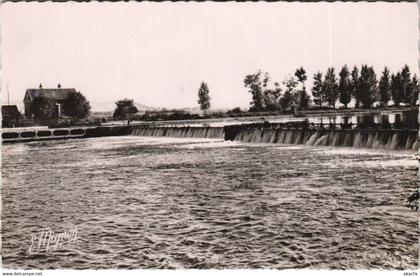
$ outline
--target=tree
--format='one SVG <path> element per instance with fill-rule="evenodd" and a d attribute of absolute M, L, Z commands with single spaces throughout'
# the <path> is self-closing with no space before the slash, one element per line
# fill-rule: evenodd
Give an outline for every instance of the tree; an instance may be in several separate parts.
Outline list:
<path fill-rule="evenodd" d="M 391 91 L 390 76 L 389 69 L 386 67 L 385 67 L 382 73 L 382 75 L 380 79 L 378 88 L 379 90 L 379 99 L 382 107 L 387 107 L 391 96 Z"/>
<path fill-rule="evenodd" d="M 279 101 L 280 107 L 282 111 L 285 111 L 291 108 L 292 106 L 293 100 L 293 96 L 291 92 L 290 91 L 286 91 L 282 96 Z"/>
<path fill-rule="evenodd" d="M 356 65 L 354 67 L 351 73 L 351 81 L 352 93 L 355 100 L 355 107 L 358 108 L 360 107 L 360 94 L 359 75 L 359 71 Z"/>
<path fill-rule="evenodd" d="M 307 78 L 306 72 L 302 66 L 295 71 L 295 76 L 297 79 L 301 84 L 301 89 L 298 90 L 296 95 L 297 99 L 296 101 L 298 104 L 299 109 L 307 109 L 310 103 L 310 97 L 306 92 L 305 82 Z"/>
<path fill-rule="evenodd" d="M 250 111 L 263 111 L 264 109 L 263 96 L 263 90 L 262 83 L 260 79 L 262 73 L 259 69 L 258 73 L 247 75 L 244 80 L 244 86 L 249 89 L 249 93 L 253 94 L 252 95 L 252 98 Z"/>
<path fill-rule="evenodd" d="M 316 72 L 318 73 L 314 74 L 313 79 L 314 79 L 312 89 L 312 94 L 314 99 L 314 103 L 322 107 L 322 105 L 325 101 L 325 96 L 323 86 L 322 73 L 320 72 Z"/>
<path fill-rule="evenodd" d="M 198 91 L 198 104 L 200 105 L 200 109 L 205 112 L 210 108 L 210 101 L 209 90 L 208 86 L 205 82 L 201 82 L 200 87 Z"/>
<path fill-rule="evenodd" d="M 339 97 L 340 101 L 344 106 L 346 109 L 351 100 L 352 93 L 352 89 L 351 82 L 349 77 L 350 73 L 346 65 L 344 65 L 341 70 L 339 74 L 340 77 L 339 82 Z"/>
<path fill-rule="evenodd" d="M 419 86 L 417 77 L 414 73 L 414 75 L 407 88 L 407 104 L 410 106 L 415 106 L 419 96 Z"/>
<path fill-rule="evenodd" d="M 131 99 L 126 99 L 126 98 L 122 100 L 118 100 L 115 104 L 116 104 L 116 108 L 114 111 L 113 117 L 116 119 L 124 120 L 126 119 L 130 119 L 130 116 L 138 112 L 138 110 L 134 105 L 134 101 Z"/>
<path fill-rule="evenodd" d="M 413 101 L 413 105 L 416 105 L 417 101 L 419 100 L 420 86 L 418 79 L 416 75 L 414 75 L 413 78 L 412 85 L 414 86 Z"/>
<path fill-rule="evenodd" d="M 35 118 L 39 120 L 50 120 L 56 117 L 57 117 L 56 109 L 56 105 L 54 100 L 50 98 L 42 96 L 38 96 L 40 97 L 35 97 L 31 104 L 31 111 Z"/>
<path fill-rule="evenodd" d="M 286 87 L 285 93 L 283 95 L 280 99 L 280 105 L 281 109 L 285 111 L 286 110 L 291 109 L 295 106 L 299 106 L 299 100 L 300 100 L 296 95 L 296 88 L 298 83 L 293 76 L 290 76 L 284 80 L 283 83 Z"/>
<path fill-rule="evenodd" d="M 69 116 L 73 118 L 78 119 L 86 118 L 90 113 L 91 107 L 89 103 L 83 94 L 79 92 L 70 92 L 67 98 L 64 102 L 62 107 L 64 115 Z"/>
<path fill-rule="evenodd" d="M 331 67 L 327 69 L 327 73 L 326 73 L 323 86 L 325 90 L 326 99 L 330 107 L 336 108 L 334 107 L 339 96 L 339 94 L 337 80 L 335 75 L 335 71 L 334 67 Z"/>
<path fill-rule="evenodd" d="M 299 101 L 299 108 L 302 109 L 306 109 L 310 106 L 309 105 L 311 102 L 310 96 L 306 93 L 306 89 L 305 88 L 302 90 L 298 91 Z"/>
<path fill-rule="evenodd" d="M 305 82 L 307 79 L 306 71 L 305 71 L 303 67 L 298 68 L 295 72 L 295 75 L 297 79 L 302 85 L 302 90 L 303 90 L 305 86 Z"/>
<path fill-rule="evenodd" d="M 411 78 L 411 74 L 408 65 L 405 65 L 401 71 L 402 89 L 402 94 L 404 98 L 403 102 L 407 105 L 409 105 L 412 98 L 412 90 L 410 90 Z"/>
<path fill-rule="evenodd" d="M 403 102 L 404 98 L 403 89 L 403 82 L 401 74 L 401 72 L 398 72 L 398 73 L 394 75 L 393 73 L 391 76 L 391 86 L 390 84 L 392 100 L 394 101 L 394 105 L 397 107 L 400 106 L 400 103 Z"/>
<path fill-rule="evenodd" d="M 377 99 L 377 82 L 376 75 L 374 71 L 373 67 L 369 67 L 366 65 L 362 65 L 362 67 L 360 73 L 359 83 L 360 87 L 360 93 L 359 98 L 364 108 L 371 108 L 373 104 Z"/>
<path fill-rule="evenodd" d="M 278 82 L 274 83 L 275 88 L 273 89 L 266 89 L 267 85 L 266 84 L 265 89 L 263 92 L 265 109 L 271 111 L 275 111 L 280 109 L 279 102 L 280 97 L 281 95 L 281 91 L 282 91 Z"/>
<path fill-rule="evenodd" d="M 250 111 L 262 111 L 266 110 L 275 111 L 280 108 L 279 103 L 279 99 L 281 95 L 281 90 L 280 86 L 276 81 L 274 84 L 274 88 L 270 88 L 268 87 L 270 79 L 269 73 L 265 72 L 263 77 L 260 69 L 257 73 L 245 76 L 244 83 L 245 87 L 249 88 L 249 91 L 252 95 L 252 99 L 251 104 Z"/>

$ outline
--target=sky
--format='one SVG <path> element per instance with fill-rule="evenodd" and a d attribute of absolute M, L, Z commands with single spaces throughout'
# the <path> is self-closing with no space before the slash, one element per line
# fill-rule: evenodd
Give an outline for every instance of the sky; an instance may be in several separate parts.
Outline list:
<path fill-rule="evenodd" d="M 22 101 L 26 88 L 37 88 L 40 82 L 44 88 L 55 88 L 59 82 L 63 88 L 75 88 L 86 96 L 96 111 L 98 102 L 112 102 L 122 98 L 132 98 L 137 102 L 148 106 L 173 108 L 197 107 L 197 91 L 202 80 L 209 84 L 212 108 L 248 107 L 251 97 L 243 83 L 244 77 L 259 70 L 269 73 L 273 81 L 281 82 L 298 67 L 302 66 L 307 70 L 309 89 L 313 74 L 319 70 L 323 72 L 330 66 L 340 67 L 345 64 L 350 66 L 364 64 L 374 65 L 378 75 L 385 65 L 397 72 L 405 63 L 418 74 L 418 43 L 419 39 L 417 3 L 231 3 L 171 3 L 124 2 L 112 3 L 12 3 L 1 4 L 1 23 L 2 97 L 5 101 L 8 88 L 11 101 Z"/>

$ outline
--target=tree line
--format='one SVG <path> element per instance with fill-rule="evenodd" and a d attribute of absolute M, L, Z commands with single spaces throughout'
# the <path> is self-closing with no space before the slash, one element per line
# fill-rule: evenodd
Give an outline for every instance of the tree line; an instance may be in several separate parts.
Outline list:
<path fill-rule="evenodd" d="M 313 108 L 312 103 L 319 108 L 335 109 L 340 102 L 346 109 L 353 99 L 356 108 L 371 108 L 376 104 L 381 107 L 387 107 L 392 99 L 394 106 L 404 105 L 409 106 L 415 106 L 419 96 L 419 82 L 416 75 L 411 73 L 409 68 L 406 64 L 400 71 L 391 74 L 389 68 L 385 66 L 378 80 L 373 66 L 363 65 L 359 69 L 356 65 L 350 70 L 348 66 L 344 64 L 337 74 L 334 67 L 328 67 L 325 73 L 318 71 L 313 76 L 313 85 L 311 89 L 311 97 L 307 92 L 306 82 L 308 79 L 306 71 L 303 67 L 297 68 L 293 75 L 288 75 L 281 83 L 275 82 L 271 85 L 271 78 L 267 72 L 264 73 L 260 70 L 256 73 L 245 76 L 244 85 L 252 96 L 249 112 L 288 112 Z M 114 112 L 114 118 L 122 119 L 126 118 L 126 114 L 134 114 L 138 110 L 134 107 L 133 100 L 125 99 L 116 102 L 117 107 Z M 201 110 L 206 114 L 211 105 L 211 100 L 209 88 L 206 82 L 202 81 L 198 89 L 198 103 Z M 243 112 L 238 107 L 228 112 L 228 114 L 235 114 Z"/>
<path fill-rule="evenodd" d="M 298 107 L 301 109 L 305 109 L 309 107 L 310 101 L 310 97 L 307 93 L 305 83 L 307 79 L 306 71 L 302 67 L 296 70 L 294 76 L 289 76 L 281 83 L 285 86 L 284 91 L 283 90 L 278 82 L 274 82 L 274 87 L 270 87 L 269 83 L 271 79 L 267 71 L 263 74 L 260 70 L 254 74 L 247 75 L 244 80 L 244 84 L 249 90 L 252 96 L 250 111 L 254 112 L 265 111 L 269 111 L 288 110 L 294 107 Z"/>
<path fill-rule="evenodd" d="M 403 104 L 407 106 L 412 106 L 416 104 L 419 94 L 419 84 L 416 74 L 412 75 L 408 66 L 406 64 L 400 71 L 391 74 L 389 68 L 385 67 L 381 73 L 379 80 L 372 66 L 362 65 L 360 69 L 355 65 L 350 72 L 350 70 L 347 65 L 343 65 L 337 75 L 335 67 L 329 67 L 325 73 L 318 71 L 313 76 L 312 98 L 308 95 L 305 83 L 307 76 L 305 69 L 302 67 L 298 68 L 293 75 L 289 75 L 282 83 L 283 89 L 277 81 L 270 87 L 270 77 L 267 72 L 263 73 L 260 70 L 256 73 L 247 75 L 244 80 L 244 85 L 252 96 L 250 104 L 250 111 L 258 112 L 263 111 L 282 111 L 301 110 L 308 109 L 312 102 L 321 108 L 326 106 L 329 108 L 336 108 L 337 103 L 341 103 L 347 109 L 349 104 L 353 99 L 357 108 L 372 108 L 376 102 L 382 107 L 387 107 L 391 99 L 397 107 Z"/>

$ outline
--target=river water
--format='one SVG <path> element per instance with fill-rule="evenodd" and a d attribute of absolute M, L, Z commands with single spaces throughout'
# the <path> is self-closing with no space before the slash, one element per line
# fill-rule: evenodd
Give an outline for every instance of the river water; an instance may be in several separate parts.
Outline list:
<path fill-rule="evenodd" d="M 366 110 L 354 113 L 348 112 L 346 114 L 346 110 L 341 110 L 341 112 L 314 115 L 316 114 L 307 114 L 302 117 L 296 117 L 293 115 L 277 115 L 269 116 L 247 117 L 235 117 L 195 120 L 185 120 L 158 122 L 162 125 L 193 125 L 217 127 L 222 127 L 226 125 L 260 123 L 267 121 L 274 123 L 305 122 L 318 124 L 322 123 L 327 125 L 331 123 L 336 124 L 347 124 L 351 123 L 355 126 L 363 123 L 382 124 L 391 124 L 398 128 L 405 128 L 418 129 L 418 119 L 419 117 L 418 108 L 413 109 L 399 110 L 400 111 L 392 110 L 378 110 L 370 112 Z"/>
<path fill-rule="evenodd" d="M 273 144 L 250 144 L 209 139 L 183 139 L 127 136 L 11 144 L 2 145 L 2 259 L 4 268 L 276 268 L 322 268 L 359 269 L 363 268 L 412 269 L 417 268 L 419 257 L 419 237 L 418 214 L 405 207 L 405 199 L 417 186 L 415 171 L 416 161 L 412 160 L 413 152 L 391 152 L 344 148 L 296 146 Z M 44 227 L 58 233 L 77 228 L 78 241 L 60 245 L 54 251 L 29 253 L 32 237 L 38 235 Z"/>

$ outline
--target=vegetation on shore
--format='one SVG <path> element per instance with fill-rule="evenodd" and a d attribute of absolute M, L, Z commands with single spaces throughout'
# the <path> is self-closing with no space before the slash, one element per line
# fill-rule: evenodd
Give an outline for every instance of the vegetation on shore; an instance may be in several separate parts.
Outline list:
<path fill-rule="evenodd" d="M 115 101 L 116 107 L 113 114 L 113 118 L 118 120 L 122 120 L 131 119 L 138 111 L 138 110 L 134 105 L 134 100 L 124 98 L 126 99 L 118 100 L 116 103 Z"/>
<path fill-rule="evenodd" d="M 243 110 L 237 107 L 225 112 L 210 112 L 211 101 L 210 92 L 207 82 L 202 81 L 198 90 L 198 103 L 203 114 L 192 114 L 186 111 L 173 109 L 174 110 L 147 111 L 143 114 L 139 114 L 132 99 L 124 99 L 116 101 L 116 107 L 112 116 L 114 120 L 144 120 L 148 121 L 161 120 L 181 120 L 234 117 L 261 116 L 268 116 L 284 114 L 293 114 L 298 116 L 311 111 L 337 111 L 337 105 L 341 104 L 338 110 L 347 110 L 350 103 L 354 103 L 354 109 L 388 108 L 391 101 L 394 107 L 406 106 L 415 106 L 419 96 L 419 82 L 416 75 L 411 73 L 409 68 L 406 64 L 401 70 L 393 74 L 386 66 L 378 79 L 373 66 L 363 65 L 359 68 L 355 65 L 351 70 L 346 64 L 337 72 L 334 67 L 327 68 L 326 73 L 316 72 L 313 76 L 313 85 L 309 94 L 306 85 L 308 78 L 306 71 L 303 67 L 297 68 L 293 75 L 288 75 L 281 83 L 276 81 L 272 84 L 270 74 L 260 70 L 253 74 L 246 75 L 243 82 L 251 96 L 250 106 L 248 110 Z M 79 121 L 88 117 L 90 113 L 90 104 L 81 92 L 77 92 L 70 95 L 62 106 L 61 114 L 75 121 Z M 55 104 L 49 99 L 44 97 L 39 97 L 33 101 L 34 117 L 39 120 L 50 120 L 57 117 Z"/>
<path fill-rule="evenodd" d="M 341 110 L 348 110 L 350 103 L 354 103 L 354 108 L 361 111 L 374 108 L 383 108 L 387 109 L 393 101 L 393 107 L 408 107 L 416 105 L 419 95 L 419 84 L 416 74 L 412 75 L 407 64 L 399 71 L 393 74 L 386 66 L 378 79 L 373 66 L 362 65 L 360 69 L 355 65 L 351 70 L 347 65 L 343 65 L 338 73 L 334 67 L 327 68 L 325 74 L 319 71 L 313 75 L 313 84 L 311 90 L 312 97 L 307 91 L 306 82 L 308 78 L 306 71 L 303 67 L 297 68 L 293 74 L 286 77 L 281 83 L 277 82 L 271 83 L 271 78 L 269 74 L 260 70 L 253 74 L 246 75 L 243 82 L 251 96 L 250 108 L 242 111 L 238 106 L 226 112 L 210 112 L 210 93 L 207 83 L 201 82 L 198 92 L 198 103 L 204 114 L 191 114 L 185 111 L 176 109 L 146 112 L 142 115 L 135 116 L 134 119 L 150 121 L 157 120 L 180 120 L 233 117 L 260 116 L 267 116 L 285 114 L 293 114 L 298 116 L 311 111 L 323 111 L 336 112 L 337 106 Z"/>
<path fill-rule="evenodd" d="M 203 82 L 201 82 L 200 87 L 198 91 L 198 103 L 200 107 L 200 108 L 205 114 L 210 107 L 210 102 L 209 89 L 207 83 Z"/>
<path fill-rule="evenodd" d="M 392 99 L 394 106 L 399 107 L 402 103 L 406 106 L 414 106 L 418 100 L 419 92 L 419 84 L 416 74 L 412 76 L 409 68 L 406 64 L 400 71 L 391 74 L 388 67 L 384 68 L 378 81 L 377 76 L 373 67 L 366 65 L 362 65 L 360 69 L 355 65 L 351 71 L 347 65 L 343 65 L 337 75 L 335 67 L 328 68 L 325 74 L 319 71 L 313 75 L 312 98 L 307 94 L 305 83 L 307 79 L 306 70 L 302 67 L 298 68 L 293 75 L 288 76 L 282 83 L 283 89 L 277 81 L 270 87 L 270 77 L 267 72 L 263 74 L 261 71 L 246 76 L 244 80 L 244 85 L 252 96 L 252 100 L 250 103 L 250 111 L 273 111 L 294 112 L 297 110 L 307 110 L 312 102 L 321 108 L 325 106 L 332 109 L 336 109 L 337 104 L 341 103 L 343 108 L 347 108 L 352 99 L 355 103 L 355 108 L 369 109 L 375 106 L 383 107 L 387 107 Z"/>

